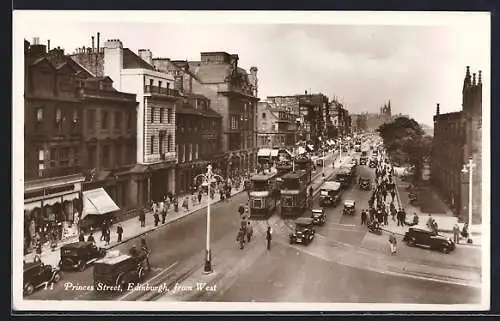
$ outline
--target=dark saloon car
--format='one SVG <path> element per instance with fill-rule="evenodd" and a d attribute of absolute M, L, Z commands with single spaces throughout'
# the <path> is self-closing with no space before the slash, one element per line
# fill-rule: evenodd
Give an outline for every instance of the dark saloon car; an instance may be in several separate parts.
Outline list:
<path fill-rule="evenodd" d="M 371 158 L 373 159 L 370 159 L 369 163 L 369 167 L 372 168 L 373 168 L 377 167 L 378 163 L 377 159 Z"/>
<path fill-rule="evenodd" d="M 313 209 L 312 212 L 311 216 L 313 220 L 313 224 L 316 225 L 324 225 L 326 222 L 326 216 L 324 208 L 320 208 L 318 209 Z"/>
<path fill-rule="evenodd" d="M 40 261 L 36 261 L 34 262 L 24 263 L 23 282 L 23 295 L 28 296 L 32 294 L 35 290 L 41 287 L 47 286 L 52 283 L 57 283 L 61 278 L 61 274 L 58 268 L 53 267 L 45 264 Z"/>
<path fill-rule="evenodd" d="M 440 251 L 446 254 L 449 253 L 455 249 L 455 243 L 449 238 L 438 234 L 423 227 L 410 227 L 408 231 L 405 235 L 403 239 L 407 244 L 409 246 L 419 246 L 431 249 Z"/>
<path fill-rule="evenodd" d="M 315 233 L 314 225 L 313 222 L 313 218 L 300 217 L 295 220 L 295 230 L 289 235 L 290 239 L 290 244 L 298 243 L 309 244 L 313 240 Z"/>
<path fill-rule="evenodd" d="M 368 160 L 366 156 L 361 156 L 359 161 L 359 165 L 365 165 L 367 164 L 367 160 Z"/>
<path fill-rule="evenodd" d="M 97 247 L 93 242 L 77 242 L 73 243 L 67 244 L 61 247 L 60 253 L 61 259 L 59 263 L 59 267 L 63 270 L 76 270 L 83 271 L 87 266 L 95 261 L 100 258 L 105 256 L 106 250 L 102 248 Z"/>

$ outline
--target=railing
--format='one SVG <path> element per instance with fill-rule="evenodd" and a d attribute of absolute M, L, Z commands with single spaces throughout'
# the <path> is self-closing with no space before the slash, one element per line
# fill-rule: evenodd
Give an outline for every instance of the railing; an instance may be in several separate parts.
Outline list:
<path fill-rule="evenodd" d="M 35 170 L 37 169 L 26 171 L 25 174 L 26 175 L 25 179 L 35 179 L 39 178 L 58 177 L 70 175 L 75 174 L 82 173 L 82 167 L 80 166 L 74 166 L 70 167 L 67 167 L 51 168 L 40 170 Z"/>
<path fill-rule="evenodd" d="M 174 89 L 161 87 L 148 85 L 145 85 L 144 88 L 145 93 L 152 93 L 166 95 L 171 96 L 178 97 L 180 96 L 179 91 Z"/>

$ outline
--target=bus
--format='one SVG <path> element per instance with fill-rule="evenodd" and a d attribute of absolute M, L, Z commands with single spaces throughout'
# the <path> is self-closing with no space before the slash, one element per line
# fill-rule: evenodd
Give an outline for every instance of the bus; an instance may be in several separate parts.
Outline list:
<path fill-rule="evenodd" d="M 265 218 L 270 216 L 274 211 L 277 205 L 278 195 L 279 192 L 277 183 L 278 173 L 270 173 L 268 174 L 258 174 L 251 177 L 251 186 L 249 194 L 249 206 L 250 218 L 264 217 Z"/>
<path fill-rule="evenodd" d="M 311 159 L 306 155 L 299 155 L 294 159 L 295 165 L 295 170 L 301 170 L 306 172 L 307 184 L 310 184 L 312 180 L 312 174 L 313 164 Z"/>
<path fill-rule="evenodd" d="M 292 216 L 299 215 L 307 208 L 307 188 L 309 181 L 310 173 L 303 170 L 300 170 L 287 174 L 282 177 L 283 182 L 280 194 L 281 216 Z"/>

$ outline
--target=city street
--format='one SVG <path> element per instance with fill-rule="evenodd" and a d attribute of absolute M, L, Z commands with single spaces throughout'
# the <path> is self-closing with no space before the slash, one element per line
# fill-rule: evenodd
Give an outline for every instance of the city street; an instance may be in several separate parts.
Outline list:
<path fill-rule="evenodd" d="M 83 272 L 66 272 L 60 282 L 51 289 L 37 291 L 28 299 L 106 300 L 139 300 L 228 301 L 363 302 L 432 303 L 471 303 L 480 301 L 479 277 L 480 271 L 474 260 L 465 260 L 466 256 L 473 257 L 481 252 L 473 248 L 460 248 L 448 255 L 417 248 L 410 248 L 402 243 L 399 257 L 389 257 L 386 236 L 368 233 L 366 227 L 360 225 L 360 211 L 366 207 L 370 192 L 360 190 L 356 181 L 342 194 L 342 202 L 336 207 L 327 207 L 327 224 L 317 227 L 315 240 L 309 245 L 289 245 L 288 234 L 293 227 L 293 221 L 281 219 L 277 212 L 267 221 L 254 221 L 254 240 L 241 251 L 236 243 L 235 237 L 239 224 L 238 206 L 247 201 L 246 193 L 237 194 L 227 202 L 218 203 L 212 206 L 212 247 L 214 270 L 207 283 L 216 284 L 216 291 L 193 291 L 191 285 L 207 277 L 202 275 L 205 241 L 205 208 L 147 234 L 146 238 L 152 250 L 150 261 L 153 268 L 144 283 L 152 286 L 165 283 L 169 289 L 184 289 L 165 294 L 149 291 L 136 291 L 116 293 L 97 293 L 83 288 L 93 283 L 92 267 Z M 342 216 L 343 201 L 348 199 L 356 200 L 356 214 L 352 216 Z M 267 251 L 265 247 L 265 232 L 268 222 L 273 230 L 272 250 Z M 364 166 L 358 166 L 357 176 L 374 178 L 374 170 Z M 137 239 L 120 244 L 116 249 L 126 251 L 134 244 L 139 243 Z M 338 162 L 333 170 L 329 164 L 325 169 L 327 178 L 332 179 L 338 169 Z M 322 169 L 318 168 L 314 175 L 316 188 L 320 186 Z M 314 200 L 314 207 L 319 207 L 317 193 Z M 334 275 L 335 277 L 317 278 L 321 276 Z M 311 212 L 305 211 L 302 216 L 307 216 Z"/>

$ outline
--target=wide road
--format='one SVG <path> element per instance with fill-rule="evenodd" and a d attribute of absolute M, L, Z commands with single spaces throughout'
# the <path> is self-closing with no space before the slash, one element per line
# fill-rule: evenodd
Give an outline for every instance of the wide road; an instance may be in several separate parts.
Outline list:
<path fill-rule="evenodd" d="M 196 269 L 202 268 L 206 242 L 206 209 L 201 209 L 193 213 L 145 235 L 146 241 L 151 249 L 150 262 L 153 270 L 146 277 L 152 284 L 161 283 L 174 284 Z M 115 293 L 97 293 L 89 288 L 93 283 L 93 268 L 89 267 L 84 272 L 64 272 L 61 281 L 53 286 L 36 291 L 25 299 L 34 300 L 137 300 L 151 299 L 148 294 L 140 291 Z M 229 200 L 211 205 L 211 242 L 215 266 L 218 258 L 225 250 L 236 248 L 235 238 L 240 225 L 240 219 L 237 210 L 240 204 L 246 203 L 248 199 L 246 192 L 235 195 Z M 132 239 L 112 249 L 127 252 L 134 243 L 139 247 L 139 239 Z M 256 236 L 263 233 L 266 227 L 265 222 L 256 222 L 255 229 Z M 321 169 L 317 169 L 313 176 L 317 181 L 321 181 Z M 329 162 L 331 162 L 331 155 L 329 155 Z"/>

